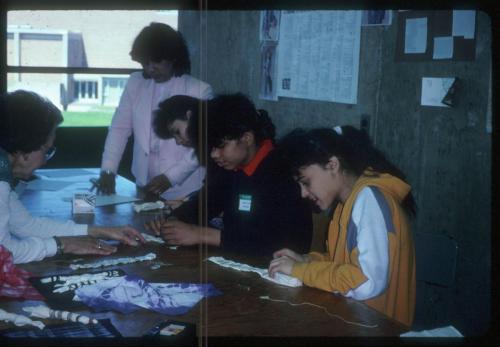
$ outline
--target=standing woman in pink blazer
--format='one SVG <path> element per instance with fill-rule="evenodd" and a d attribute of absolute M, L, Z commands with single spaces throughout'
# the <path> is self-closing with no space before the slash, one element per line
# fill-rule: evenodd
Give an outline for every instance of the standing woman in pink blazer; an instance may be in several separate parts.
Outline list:
<path fill-rule="evenodd" d="M 152 113 L 157 109 L 160 102 L 174 95 L 186 95 L 201 99 L 208 99 L 212 97 L 212 89 L 208 84 L 189 75 L 191 66 L 187 46 L 181 34 L 164 23 L 152 23 L 144 28 L 134 40 L 130 54 L 133 60 L 139 62 L 143 67 L 143 71 L 131 73 L 109 128 L 102 159 L 101 172 L 97 187 L 99 192 L 106 194 L 115 193 L 115 176 L 129 136 L 134 135 L 132 171 L 138 187 L 143 188 L 146 193 L 157 195 L 167 200 L 180 199 L 199 189 L 205 176 L 205 169 L 200 166 L 192 149 L 176 144 L 174 139 L 159 139 L 152 128 Z"/>

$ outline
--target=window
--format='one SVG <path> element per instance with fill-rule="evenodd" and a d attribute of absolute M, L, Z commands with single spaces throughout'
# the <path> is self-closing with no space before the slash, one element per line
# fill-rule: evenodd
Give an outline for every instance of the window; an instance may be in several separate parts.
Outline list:
<path fill-rule="evenodd" d="M 130 11 L 120 10 L 55 10 L 17 11 L 12 10 L 7 12 L 7 90 L 28 89 L 48 98 L 62 110 L 65 121 L 62 126 L 108 126 L 115 108 L 118 104 L 129 74 L 142 68 L 139 64 L 131 60 L 129 54 L 133 40 L 142 28 L 154 21 L 166 23 L 177 29 L 177 11 L 139 10 Z"/>
<path fill-rule="evenodd" d="M 104 105 L 118 105 L 119 99 L 125 86 L 128 77 L 115 77 L 109 76 L 107 77 L 103 77 L 102 83 L 103 89 L 102 94 L 103 92 L 102 99 Z"/>
<path fill-rule="evenodd" d="M 96 81 L 75 81 L 74 84 L 75 84 L 74 89 L 74 100 L 97 100 L 98 98 L 98 82 Z"/>

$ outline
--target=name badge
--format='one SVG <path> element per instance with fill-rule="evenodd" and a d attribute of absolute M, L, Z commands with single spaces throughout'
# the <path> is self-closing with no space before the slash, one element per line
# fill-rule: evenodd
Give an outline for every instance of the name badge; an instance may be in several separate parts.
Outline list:
<path fill-rule="evenodd" d="M 240 194 L 239 197 L 239 205 L 238 209 L 241 211 L 244 211 L 249 212 L 251 209 L 251 202 L 252 198 L 251 195 Z"/>

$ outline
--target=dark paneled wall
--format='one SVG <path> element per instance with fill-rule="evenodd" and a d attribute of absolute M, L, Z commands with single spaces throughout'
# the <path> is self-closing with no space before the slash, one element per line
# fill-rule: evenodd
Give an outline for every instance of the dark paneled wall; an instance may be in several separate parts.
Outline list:
<path fill-rule="evenodd" d="M 184 34 L 192 53 L 193 73 L 210 83 L 217 93 L 240 91 L 250 96 L 259 108 L 267 109 L 281 135 L 296 127 L 312 127 L 348 124 L 359 126 L 362 114 L 370 117 L 370 134 L 378 147 L 407 174 L 419 206 L 419 212 L 413 224 L 415 231 L 448 235 L 458 241 L 458 253 L 455 285 L 450 298 L 440 297 L 428 303 L 431 310 L 447 310 L 448 321 L 466 335 L 481 335 L 489 328 L 490 315 L 491 223 L 491 135 L 486 132 L 486 118 L 491 67 L 491 23 L 487 14 L 478 11 L 476 30 L 476 59 L 472 62 L 452 62 L 448 61 L 408 63 L 394 63 L 396 27 L 362 27 L 358 95 L 358 104 L 352 105 L 280 97 L 278 102 L 259 100 L 258 95 L 260 82 L 259 11 L 210 11 L 201 16 L 199 12 L 188 11 L 180 13 L 179 29 Z M 421 77 L 459 77 L 464 83 L 457 107 L 447 109 L 420 105 Z M 439 305 L 439 300 L 449 300 L 450 305 Z"/>
<path fill-rule="evenodd" d="M 405 170 L 413 187 L 419 208 L 419 213 L 415 225 L 416 231 L 443 234 L 453 237 L 458 243 L 458 251 L 455 290 L 450 306 L 451 323 L 465 333 L 480 334 L 488 327 L 490 317 L 491 219 L 491 135 L 486 133 L 486 120 L 489 82 L 491 70 L 491 24 L 487 14 L 479 12 L 477 16 L 476 60 L 472 62 L 453 62 L 393 63 L 396 28 L 392 26 L 383 40 L 382 81 L 380 86 L 379 107 L 375 132 L 378 146 L 386 152 Z M 448 108 L 420 106 L 421 77 L 458 77 L 463 83 L 456 108 Z"/>

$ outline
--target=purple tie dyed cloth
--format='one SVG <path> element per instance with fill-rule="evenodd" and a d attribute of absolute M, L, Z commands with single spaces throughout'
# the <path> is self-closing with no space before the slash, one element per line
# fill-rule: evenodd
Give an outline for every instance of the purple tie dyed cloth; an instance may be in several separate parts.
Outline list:
<path fill-rule="evenodd" d="M 116 310 L 123 313 L 130 313 L 140 308 L 149 309 L 167 315 L 180 315 L 184 314 L 204 297 L 214 296 L 223 294 L 211 284 L 173 283 L 149 283 L 137 276 L 126 275 L 79 288 L 75 291 L 76 297 L 87 305 L 99 311 L 106 310 Z"/>

